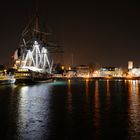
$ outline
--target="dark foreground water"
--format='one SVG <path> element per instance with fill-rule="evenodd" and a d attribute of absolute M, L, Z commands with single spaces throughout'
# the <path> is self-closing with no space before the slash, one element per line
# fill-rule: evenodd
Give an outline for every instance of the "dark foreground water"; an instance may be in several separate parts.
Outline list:
<path fill-rule="evenodd" d="M 22 85 L 4 86 L 0 86 L 0 139 L 13 140 L 11 139 L 20 140 L 94 140 L 115 140 L 139 140 L 140 138 L 140 81 L 134 80 L 118 81 L 100 80 L 90 81 L 86 80 L 80 81 L 69 81 L 59 81 L 52 83 L 41 84 L 33 85 Z"/>

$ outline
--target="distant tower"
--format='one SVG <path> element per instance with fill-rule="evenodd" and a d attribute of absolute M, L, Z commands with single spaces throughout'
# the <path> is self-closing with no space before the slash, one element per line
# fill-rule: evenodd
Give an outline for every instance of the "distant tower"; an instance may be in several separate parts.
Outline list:
<path fill-rule="evenodd" d="M 133 69 L 133 61 L 128 61 L 128 67 L 129 71 L 131 69 Z"/>

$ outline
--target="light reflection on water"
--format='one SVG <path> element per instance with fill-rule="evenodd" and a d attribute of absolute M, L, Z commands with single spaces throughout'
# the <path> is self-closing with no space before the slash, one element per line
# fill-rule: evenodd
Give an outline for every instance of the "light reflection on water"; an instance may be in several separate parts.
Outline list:
<path fill-rule="evenodd" d="M 138 80 L 129 80 L 128 83 L 129 91 L 128 89 L 129 99 L 129 110 L 128 108 L 129 113 L 128 111 L 129 117 L 129 127 L 130 139 L 138 139 L 138 135 L 140 139 L 140 100 L 139 85 Z"/>
<path fill-rule="evenodd" d="M 99 93 L 99 82 L 97 79 L 95 82 L 95 90 L 93 94 L 94 94 L 94 108 L 96 111 L 95 110 L 93 120 L 94 124 L 93 122 L 95 128 L 95 132 L 97 136 L 97 139 L 99 139 L 98 136 L 99 138 L 99 133 L 98 129 L 99 131 L 100 121 L 100 108 Z"/>
<path fill-rule="evenodd" d="M 72 80 L 68 79 L 67 84 L 67 111 L 69 112 L 66 112 L 70 115 L 71 114 L 73 110 L 72 109 L 72 100 L 71 87 L 71 81 Z"/>
<path fill-rule="evenodd" d="M 30 139 L 42 139 L 46 136 L 48 135 L 49 130 L 47 130 L 48 126 L 48 122 L 51 116 L 49 114 L 49 109 L 50 91 L 51 85 L 41 84 L 43 85 L 27 86 L 21 87 L 19 91 L 18 108 L 18 123 L 17 125 L 18 129 L 18 133 L 20 137 L 20 138 L 25 139 L 23 138 Z"/>
<path fill-rule="evenodd" d="M 140 81 L 136 80 L 93 80 L 86 79 L 81 81 L 68 79 L 68 80 L 51 83 L 32 85 L 26 85 L 22 86 L 18 85 L 8 86 L 0 86 L 0 96 L 1 94 L 0 103 L 0 119 L 1 123 L 0 130 L 0 134 L 4 132 L 3 137 L 5 134 L 7 139 L 31 139 L 43 140 L 60 139 L 64 140 L 79 139 L 111 139 L 136 140 L 140 138 L 140 92 Z"/>

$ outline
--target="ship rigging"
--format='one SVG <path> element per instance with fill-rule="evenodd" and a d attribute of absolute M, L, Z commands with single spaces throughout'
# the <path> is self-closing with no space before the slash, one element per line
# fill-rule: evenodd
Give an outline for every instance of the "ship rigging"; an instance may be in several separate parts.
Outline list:
<path fill-rule="evenodd" d="M 62 53 L 62 47 L 61 47 L 56 44 L 52 42 L 48 39 L 51 34 L 49 33 L 41 32 L 39 26 L 39 17 L 37 13 L 25 28 L 22 33 L 20 44 L 19 48 L 16 50 L 14 54 L 15 66 L 17 70 L 16 78 L 17 76 L 18 78 L 16 79 L 28 79 L 30 76 L 32 79 L 36 79 L 35 78 L 40 80 L 41 78 L 48 77 L 48 75 L 52 74 L 53 64 L 53 59 L 51 55 L 53 53 Z"/>
<path fill-rule="evenodd" d="M 53 73 L 52 72 L 53 64 L 53 60 L 51 56 L 52 53 L 62 53 L 62 47 L 59 46 L 53 42 L 49 41 L 48 39 L 51 34 L 52 33 L 41 32 L 39 26 L 39 17 L 37 13 L 35 16 L 29 23 L 25 28 L 22 33 L 21 41 L 20 43 L 20 47 L 16 50 L 14 54 L 15 66 L 18 68 L 26 68 L 32 71 L 43 72 Z"/>

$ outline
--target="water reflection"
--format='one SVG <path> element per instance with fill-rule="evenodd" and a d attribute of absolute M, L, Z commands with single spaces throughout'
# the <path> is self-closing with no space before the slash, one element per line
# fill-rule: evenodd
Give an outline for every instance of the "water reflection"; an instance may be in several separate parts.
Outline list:
<path fill-rule="evenodd" d="M 89 82 L 89 81 L 90 80 L 86 79 L 85 88 L 86 97 L 88 97 L 88 96 L 89 86 L 88 88 L 89 84 L 88 86 Z"/>
<path fill-rule="evenodd" d="M 45 84 L 30 86 L 26 86 L 0 87 L 0 122 L 1 120 L 0 132 L 7 136 L 7 139 L 32 139 L 39 140 L 64 139 L 68 140 L 75 139 L 112 139 L 135 140 L 139 139 L 140 133 L 139 134 L 140 126 L 140 98 L 139 87 L 140 81 L 136 80 L 115 81 L 111 80 L 95 80 L 91 81 L 85 80 L 80 81 L 76 80 L 76 81 L 69 79 L 70 80 L 61 81 L 49 84 L 50 83 Z"/>
<path fill-rule="evenodd" d="M 86 79 L 85 82 L 85 91 L 86 101 L 86 105 L 85 112 L 87 112 L 88 114 L 89 106 L 89 99 L 90 101 L 89 96 L 89 79 Z"/>
<path fill-rule="evenodd" d="M 110 106 L 111 106 L 110 103 L 110 81 L 108 79 L 106 82 L 106 91 L 107 89 L 106 96 L 106 111 L 109 110 Z"/>
<path fill-rule="evenodd" d="M 95 104 L 95 110 L 96 108 L 98 113 L 99 109 L 99 88 L 98 81 L 96 79 L 95 86 L 95 95 L 94 99 L 96 100 L 94 100 Z"/>
<path fill-rule="evenodd" d="M 47 126 L 49 119 L 49 92 L 50 86 L 45 84 L 41 85 L 29 86 L 24 86 L 20 88 L 19 92 L 18 107 L 18 136 L 19 134 L 20 138 L 34 139 L 43 139 L 45 135 L 47 138 L 48 132 Z M 44 129 L 45 128 L 47 129 Z"/>
<path fill-rule="evenodd" d="M 100 135 L 97 133 L 99 133 L 98 129 L 99 131 L 100 121 L 100 106 L 99 93 L 99 82 L 97 79 L 95 82 L 95 89 L 94 93 L 95 91 L 94 98 L 94 107 L 95 111 L 94 114 L 94 118 L 93 122 L 94 120 L 94 125 L 95 129 L 96 137 Z"/>
<path fill-rule="evenodd" d="M 69 79 L 68 78 L 67 87 L 68 85 L 67 90 L 67 95 L 68 93 L 67 98 L 67 105 L 68 113 L 70 113 L 71 115 L 72 111 L 72 100 L 71 87 L 71 80 Z"/>
<path fill-rule="evenodd" d="M 128 112 L 129 118 L 129 132 L 130 136 L 129 134 L 130 139 L 136 139 L 140 138 L 140 132 L 139 134 L 140 126 L 140 102 L 139 87 L 138 80 L 129 80 L 128 82 L 128 86 L 129 102 L 129 106 L 128 110 L 130 111 Z"/>
<path fill-rule="evenodd" d="M 107 87 L 106 85 L 107 91 L 107 96 L 110 96 L 110 89 L 109 80 L 105 81 L 107 82 Z"/>
<path fill-rule="evenodd" d="M 68 80 L 68 84 L 67 82 L 68 88 L 67 92 L 69 96 L 70 94 L 70 86 L 71 82 L 69 78 Z"/>

